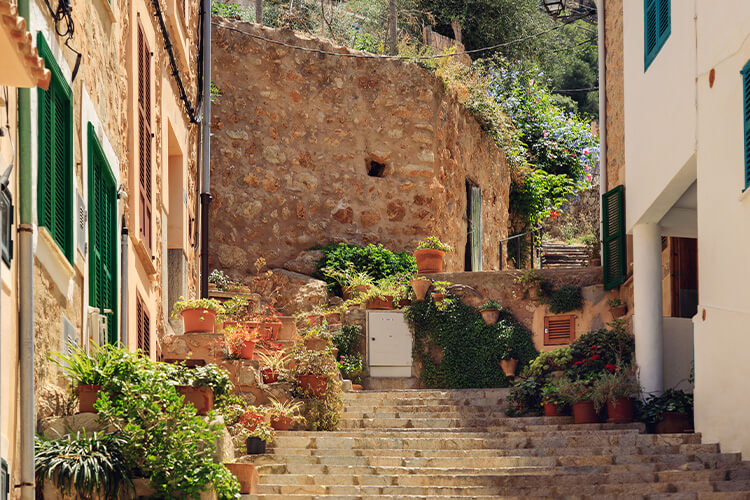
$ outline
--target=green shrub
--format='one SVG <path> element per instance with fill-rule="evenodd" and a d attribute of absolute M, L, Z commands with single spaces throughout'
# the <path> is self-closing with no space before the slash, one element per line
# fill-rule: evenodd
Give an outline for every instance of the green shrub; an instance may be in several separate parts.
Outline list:
<path fill-rule="evenodd" d="M 338 271 L 345 272 L 351 269 L 356 272 L 365 272 L 376 281 L 391 276 L 401 274 L 416 274 L 416 261 L 412 255 L 405 252 L 393 252 L 385 248 L 380 244 L 370 244 L 362 247 L 343 243 L 334 243 L 320 249 L 325 255 L 318 261 L 316 277 L 327 282 L 331 291 L 340 294 L 340 286 L 333 277 L 324 275 L 322 269 L 328 268 Z"/>
<path fill-rule="evenodd" d="M 574 341 L 570 346 L 572 361 L 565 373 L 574 380 L 604 373 L 608 366 L 627 365 L 632 364 L 634 353 L 634 337 L 621 330 L 610 330 L 602 328 L 588 332 Z"/>
<path fill-rule="evenodd" d="M 541 413 L 542 397 L 542 388 L 546 382 L 546 377 L 536 377 L 531 375 L 528 366 L 524 369 L 514 382 L 507 399 L 508 405 L 506 412 L 509 416 L 539 415 Z"/>
<path fill-rule="evenodd" d="M 364 365 L 362 357 L 358 352 L 352 355 L 341 356 L 338 366 L 343 378 L 351 380 L 355 384 L 362 384 L 362 375 L 364 371 Z"/>
<path fill-rule="evenodd" d="M 583 299 L 581 291 L 581 287 L 566 285 L 554 291 L 548 296 L 546 301 L 550 307 L 550 311 L 554 314 L 559 314 L 583 308 Z"/>
<path fill-rule="evenodd" d="M 636 418 L 637 420 L 652 424 L 657 423 L 662 420 L 664 412 L 672 412 L 685 413 L 692 419 L 693 407 L 693 395 L 680 390 L 669 389 L 660 395 L 650 395 L 643 404 L 638 406 Z"/>
<path fill-rule="evenodd" d="M 334 333 L 332 340 L 333 345 L 338 349 L 339 356 L 349 356 L 357 353 L 357 348 L 361 335 L 361 327 L 354 325 L 344 325 L 338 332 Z"/>

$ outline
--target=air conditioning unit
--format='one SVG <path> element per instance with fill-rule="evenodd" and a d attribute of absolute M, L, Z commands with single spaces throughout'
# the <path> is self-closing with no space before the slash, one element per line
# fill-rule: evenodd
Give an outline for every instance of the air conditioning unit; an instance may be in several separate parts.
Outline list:
<path fill-rule="evenodd" d="M 107 343 L 108 337 L 108 314 L 112 314 L 112 312 L 108 310 L 101 310 L 97 308 L 89 308 L 89 344 L 92 343 L 98 346 L 101 346 Z"/>

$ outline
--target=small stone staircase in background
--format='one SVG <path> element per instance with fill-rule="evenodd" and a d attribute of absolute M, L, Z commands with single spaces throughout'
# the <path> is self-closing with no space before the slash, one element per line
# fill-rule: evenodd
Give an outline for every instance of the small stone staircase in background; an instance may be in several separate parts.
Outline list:
<path fill-rule="evenodd" d="M 257 495 L 242 495 L 246 499 L 350 499 L 583 498 L 750 499 L 750 466 L 736 453 L 721 453 L 717 444 L 702 444 L 700 434 L 646 435 L 642 423 L 573 425 L 571 417 L 507 418 L 504 413 L 507 389 L 477 389 L 473 390 L 406 390 L 352 392 L 345 395 L 345 408 L 340 432 L 279 432 L 268 454 L 254 459 L 260 475 Z"/>
<path fill-rule="evenodd" d="M 542 268 L 556 268 L 579 267 L 585 267 L 589 265 L 589 247 L 560 244 L 554 244 L 548 243 L 542 245 Z"/>

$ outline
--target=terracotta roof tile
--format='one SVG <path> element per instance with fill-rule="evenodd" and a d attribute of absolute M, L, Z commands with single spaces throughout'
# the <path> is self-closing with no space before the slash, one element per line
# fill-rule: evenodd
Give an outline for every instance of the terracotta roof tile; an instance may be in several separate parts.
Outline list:
<path fill-rule="evenodd" d="M 10 38 L 16 42 L 18 50 L 17 55 L 23 58 L 24 64 L 31 77 L 32 81 L 36 81 L 36 85 L 46 90 L 48 88 L 51 76 L 51 72 L 45 66 L 44 61 L 39 55 L 37 49 L 33 43 L 33 36 L 27 31 L 25 19 L 19 16 L 16 5 L 7 0 L 0 0 L 0 29 L 5 30 Z"/>

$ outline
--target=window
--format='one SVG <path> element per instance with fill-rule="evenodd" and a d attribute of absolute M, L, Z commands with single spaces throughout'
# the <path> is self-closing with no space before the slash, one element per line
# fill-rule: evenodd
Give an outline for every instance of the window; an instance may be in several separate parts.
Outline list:
<path fill-rule="evenodd" d="M 136 318 L 137 340 L 137 349 L 146 357 L 150 357 L 150 318 L 145 305 L 139 294 L 136 291 Z"/>
<path fill-rule="evenodd" d="M 671 0 L 644 0 L 644 25 L 645 69 L 646 71 L 657 55 L 671 33 Z"/>
<path fill-rule="evenodd" d="M 91 306 L 99 309 L 107 318 L 108 343 L 116 344 L 118 340 L 116 315 L 117 299 L 117 192 L 116 183 L 109 165 L 106 160 L 92 124 L 88 124 L 88 195 L 89 217 L 88 225 L 89 255 L 89 301 Z"/>
<path fill-rule="evenodd" d="M 482 192 L 480 187 L 467 180 L 466 182 L 467 204 L 466 210 L 467 230 L 467 241 L 465 249 L 465 271 L 481 271 L 483 258 L 482 253 Z"/>
<path fill-rule="evenodd" d="M 750 60 L 742 70 L 743 86 L 743 111 L 744 133 L 744 166 L 745 188 L 747 190 L 750 186 Z"/>
<path fill-rule="evenodd" d="M 139 174 L 139 235 L 146 248 L 150 251 L 152 247 L 152 141 L 151 114 L 151 53 L 142 27 L 139 22 L 137 38 L 138 80 L 138 130 L 139 150 L 138 154 Z"/>
<path fill-rule="evenodd" d="M 41 32 L 38 37 L 38 50 L 52 74 L 48 91 L 38 89 L 38 222 L 40 226 L 45 226 L 68 260 L 73 263 L 73 210 L 72 205 L 73 133 L 72 94 Z"/>
<path fill-rule="evenodd" d="M 366 160 L 367 175 L 371 177 L 385 177 L 386 168 L 386 164 L 370 159 Z"/>
<path fill-rule="evenodd" d="M 0 247 L 0 251 L 2 259 L 9 268 L 13 254 L 12 228 L 14 215 L 11 194 L 6 190 L 0 190 L 0 234 L 1 238 Z"/>
<path fill-rule="evenodd" d="M 604 288 L 608 290 L 616 287 L 624 282 L 627 273 L 624 197 L 624 191 L 623 186 L 618 186 L 602 195 L 603 219 L 602 235 L 603 253 L 603 278 Z"/>
<path fill-rule="evenodd" d="M 545 316 L 544 325 L 544 346 L 555 345 L 566 345 L 575 340 L 575 315 L 561 315 L 559 316 Z"/>

